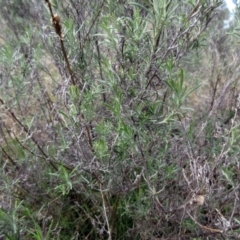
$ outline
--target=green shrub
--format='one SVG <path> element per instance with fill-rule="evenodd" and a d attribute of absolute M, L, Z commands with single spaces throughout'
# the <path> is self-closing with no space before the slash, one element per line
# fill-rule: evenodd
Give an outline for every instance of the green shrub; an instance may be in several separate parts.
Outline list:
<path fill-rule="evenodd" d="M 236 236 L 239 223 L 238 198 L 238 106 L 233 91 L 237 92 L 237 74 L 223 84 L 223 80 L 233 70 L 235 65 L 230 65 L 231 57 L 221 55 L 218 47 L 226 41 L 220 36 L 225 26 L 215 24 L 217 20 L 216 13 L 221 10 L 221 1 L 156 1 L 95 1 L 38 1 L 1 1 L 1 21 L 5 24 L 1 36 L 1 81 L 0 98 L 1 136 L 0 140 L 2 173 L 1 194 L 6 206 L 1 210 L 0 223 L 3 230 L 1 234 L 10 239 L 149 239 L 165 238 L 216 239 L 220 233 L 226 237 L 232 235 Z M 219 37 L 219 44 L 213 44 L 213 40 Z M 233 43 L 235 31 L 229 38 Z M 213 51 L 220 54 L 209 55 Z M 226 47 L 224 51 L 232 51 Z"/>

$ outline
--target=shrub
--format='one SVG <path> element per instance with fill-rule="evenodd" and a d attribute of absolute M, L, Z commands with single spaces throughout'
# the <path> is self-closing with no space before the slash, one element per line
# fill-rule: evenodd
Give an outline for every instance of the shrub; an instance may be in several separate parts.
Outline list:
<path fill-rule="evenodd" d="M 3 228 L 1 234 L 10 239 L 107 239 L 207 238 L 213 239 L 220 234 L 237 236 L 237 228 L 239 224 L 237 184 L 238 132 L 237 123 L 238 105 L 230 104 L 224 97 L 236 81 L 235 75 L 224 84 L 220 84 L 225 76 L 222 72 L 228 59 L 222 64 L 212 66 L 220 69 L 210 80 L 211 90 L 204 107 L 195 112 L 190 108 L 198 107 L 199 101 L 189 103 L 187 99 L 195 90 L 201 91 L 198 75 L 209 72 L 207 59 L 203 66 L 207 69 L 204 73 L 194 67 L 200 64 L 196 56 L 210 50 L 205 47 L 212 36 L 206 28 L 215 29 L 211 24 L 222 1 L 186 1 L 177 3 L 173 1 L 73 1 L 22 1 L 1 1 L 1 15 L 5 27 L 2 33 L 1 58 L 1 137 L 0 141 L 2 172 L 1 189 L 3 209 L 0 218 Z M 223 107 L 228 108 L 231 124 L 217 123 L 216 118 Z"/>

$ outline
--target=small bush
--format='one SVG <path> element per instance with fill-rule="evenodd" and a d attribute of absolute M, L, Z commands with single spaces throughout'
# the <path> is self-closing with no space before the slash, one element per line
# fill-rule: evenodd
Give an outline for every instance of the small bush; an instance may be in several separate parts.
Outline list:
<path fill-rule="evenodd" d="M 239 110 L 238 83 L 238 69 L 234 61 L 236 27 L 225 28 L 217 13 L 226 11 L 220 7 L 222 1 L 155 1 L 49 1 L 1 1 L 1 20 L 4 26 L 1 36 L 1 88 L 0 92 L 1 118 L 1 198 L 2 208 L 0 214 L 1 236 L 10 239 L 197 239 L 209 239 L 237 237 L 239 228 L 238 167 L 238 140 L 239 136 L 238 121 Z"/>

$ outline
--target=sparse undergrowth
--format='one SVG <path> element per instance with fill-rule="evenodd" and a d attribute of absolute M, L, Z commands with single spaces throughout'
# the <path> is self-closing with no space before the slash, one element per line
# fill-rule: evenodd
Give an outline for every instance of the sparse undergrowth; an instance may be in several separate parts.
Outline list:
<path fill-rule="evenodd" d="M 0 187 L 0 239 L 186 239 L 235 239 L 240 235 L 239 182 L 239 119 L 240 99 L 238 83 L 239 75 L 237 38 L 239 33 L 237 16 L 232 27 L 225 28 L 222 17 L 226 11 L 221 6 L 221 1 L 193 1 L 154 0 L 148 1 L 81 0 L 57 1 L 13 1 L 1 1 L 1 20 L 4 27 L 1 36 L 0 60 L 1 64 L 0 115 L 1 182 Z"/>

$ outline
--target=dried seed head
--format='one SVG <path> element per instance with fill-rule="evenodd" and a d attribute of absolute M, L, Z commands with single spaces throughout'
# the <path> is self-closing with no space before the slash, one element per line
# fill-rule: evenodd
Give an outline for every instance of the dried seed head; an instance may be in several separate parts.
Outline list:
<path fill-rule="evenodd" d="M 198 206 L 200 206 L 204 204 L 205 199 L 204 195 L 197 195 L 194 200 L 194 203 Z"/>
<path fill-rule="evenodd" d="M 63 39 L 62 32 L 62 28 L 60 22 L 60 18 L 57 14 L 54 14 L 53 18 L 52 16 L 52 23 L 58 36 L 61 38 L 59 39 Z"/>
<path fill-rule="evenodd" d="M 53 25 L 60 24 L 60 16 L 59 18 L 58 14 L 54 14 L 53 19 L 52 17 Z"/>

